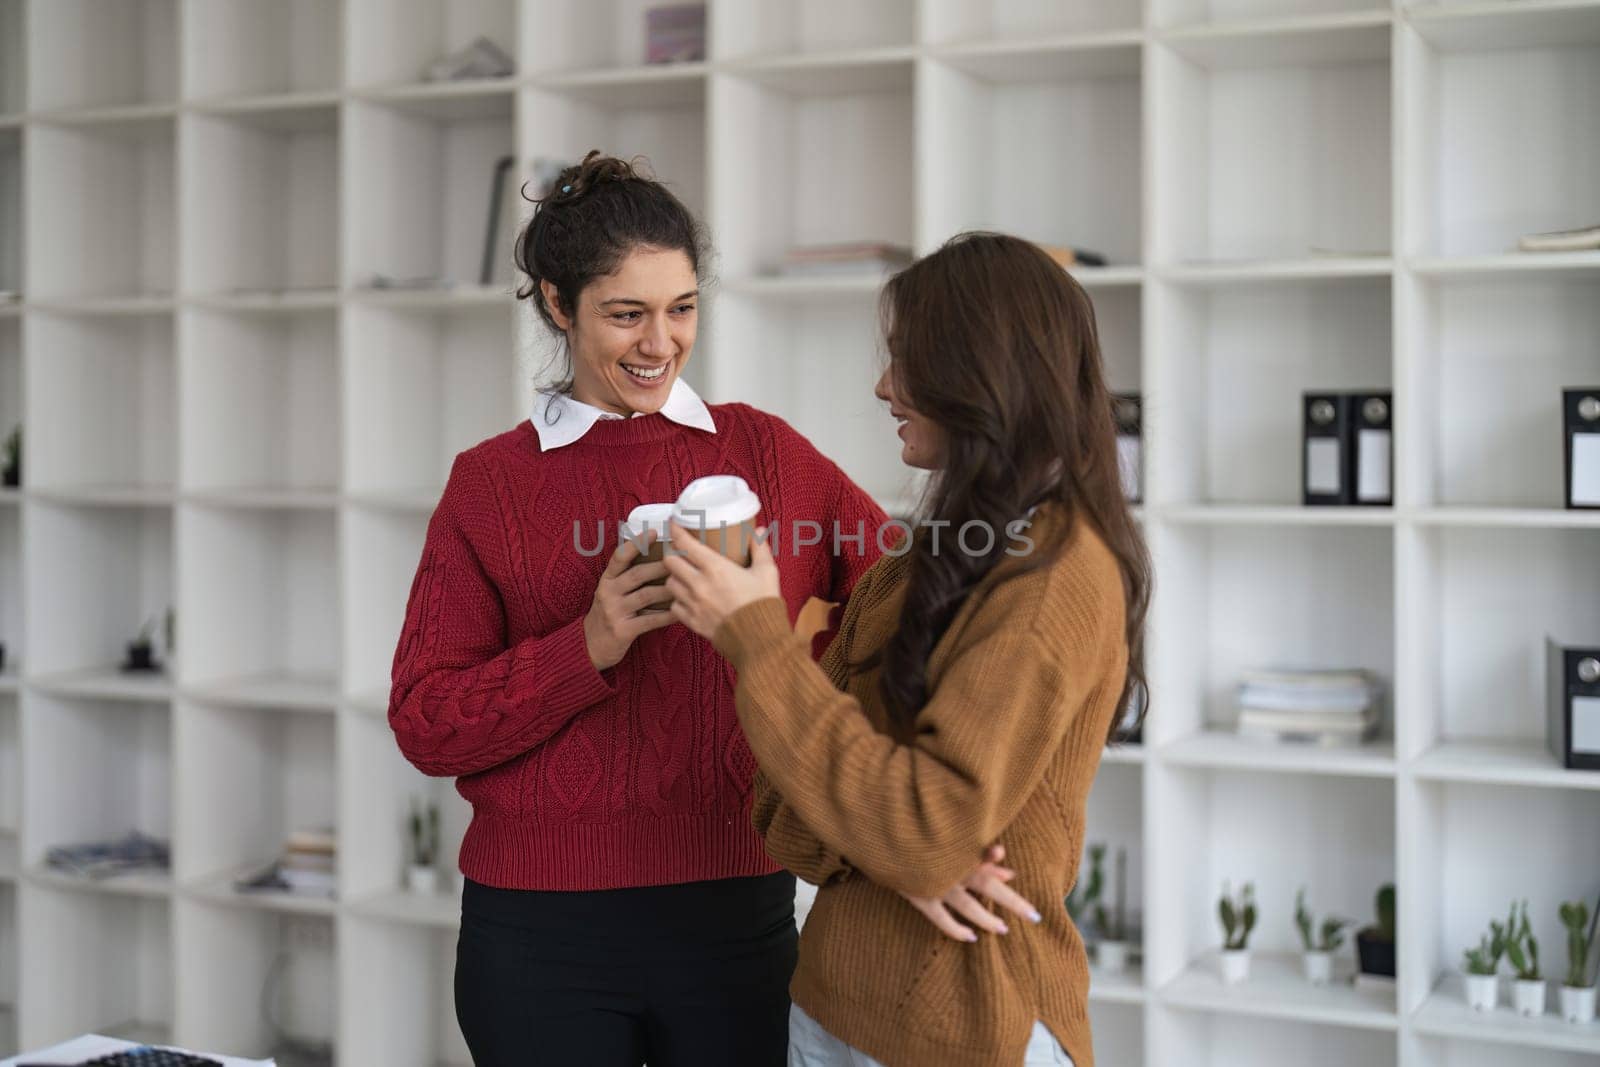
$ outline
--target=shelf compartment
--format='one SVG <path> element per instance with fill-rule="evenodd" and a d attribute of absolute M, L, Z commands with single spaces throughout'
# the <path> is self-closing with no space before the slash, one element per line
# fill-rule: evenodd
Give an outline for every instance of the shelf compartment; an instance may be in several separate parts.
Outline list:
<path fill-rule="evenodd" d="M 334 703 L 340 661 L 337 544 L 337 514 L 317 511 L 246 511 L 184 504 L 178 516 L 178 536 L 185 562 L 178 617 L 183 653 L 180 681 L 186 689 L 225 685 L 251 699 L 260 696 L 263 685 L 323 693 L 328 704 Z M 304 701 L 268 700 L 274 706 L 301 707 Z"/>
<path fill-rule="evenodd" d="M 27 48 L 28 108 L 38 113 L 130 105 L 171 104 L 178 98 L 179 58 L 179 0 L 134 0 L 109 6 L 90 0 L 56 0 L 28 5 Z M 120 180 L 117 170 L 104 173 L 104 180 Z"/>
<path fill-rule="evenodd" d="M 846 0 L 751 0 L 718 8 L 710 22 L 713 53 L 721 60 L 776 56 L 804 56 L 909 46 L 915 41 L 916 0 L 886 0 L 865 6 Z"/>
<path fill-rule="evenodd" d="M 345 671 L 349 686 L 356 692 L 387 691 L 397 644 L 405 618 L 408 596 L 419 565 L 430 515 L 356 508 L 347 513 L 342 533 L 344 543 Z"/>
<path fill-rule="evenodd" d="M 99 880 L 53 869 L 45 864 L 48 848 L 120 840 L 133 831 L 173 842 L 173 749 L 170 707 L 164 703 L 129 704 L 32 692 L 24 694 L 22 712 L 29 722 L 23 755 L 29 766 L 55 768 L 50 774 L 29 777 L 27 804 L 22 813 L 24 850 L 18 858 L 29 885 L 98 896 L 167 898 L 172 884 L 170 870 L 143 870 Z"/>
<path fill-rule="evenodd" d="M 327 291 L 337 285 L 339 196 L 339 113 L 336 107 L 313 107 L 192 117 L 186 124 L 182 149 L 185 231 L 191 238 L 185 258 L 183 288 L 187 293 L 225 295 L 280 294 Z"/>
<path fill-rule="evenodd" d="M 515 61 L 518 53 L 517 0 L 408 0 L 398 10 L 392 0 L 348 0 L 350 33 L 347 75 L 350 84 L 357 87 L 424 84 L 426 70 L 432 63 L 466 46 L 479 36 L 486 37 Z"/>
<path fill-rule="evenodd" d="M 1386 52 L 1390 29 L 1378 27 L 1358 32 L 1382 38 L 1383 54 L 1354 51 L 1315 65 L 1251 67 L 1211 66 L 1171 49 L 1153 49 L 1145 60 L 1151 112 L 1147 135 L 1153 158 L 1149 225 L 1153 227 L 1156 262 L 1173 266 L 1244 261 L 1246 270 L 1272 270 L 1279 261 L 1297 270 L 1347 273 L 1380 271 L 1391 246 L 1391 66 Z M 1239 46 L 1249 53 L 1269 51 L 1248 40 Z"/>
<path fill-rule="evenodd" d="M 1572 789 L 1600 789 L 1600 772 L 1567 770 L 1561 766 L 1541 740 L 1484 741 L 1442 741 L 1431 747 L 1412 764 L 1412 774 L 1423 781 L 1493 784 L 1499 785 Z"/>
<path fill-rule="evenodd" d="M 1519 0 L 1515 2 L 1471 0 L 1467 2 L 1410 3 L 1407 8 L 1408 21 L 1425 40 L 1443 52 L 1468 52 L 1600 43 L 1600 12 L 1590 0 Z"/>
<path fill-rule="evenodd" d="M 16 833 L 21 824 L 22 805 L 20 711 L 16 694 L 0 694 L 0 870 L 15 875 L 18 864 Z M 10 1003 L 14 998 L 6 997 L 0 987 L 0 999 Z"/>
<path fill-rule="evenodd" d="M 1585 1054 L 1589 1057 L 1600 1056 L 1600 1035 L 1593 1026 L 1581 1026 L 1565 1022 L 1559 1015 L 1560 978 L 1549 981 L 1546 995 L 1547 1013 L 1539 1018 L 1524 1018 L 1511 1009 L 1513 993 L 1509 982 L 1502 981 L 1499 1009 L 1490 1014 L 1475 1011 L 1466 1004 L 1461 976 L 1451 975 L 1441 979 L 1412 1019 L 1411 1025 L 1416 1032 L 1428 1036 L 1497 1047 L 1503 1056 L 1506 1051 L 1503 1046 Z M 1519 1054 L 1518 1063 L 1531 1062 Z"/>
<path fill-rule="evenodd" d="M 1600 276 L 1588 274 L 1547 274 L 1509 279 L 1490 278 L 1416 283 L 1406 304 L 1410 310 L 1402 325 L 1412 341 L 1415 388 L 1409 440 L 1401 443 L 1400 452 L 1412 457 L 1414 494 L 1424 506 L 1472 509 L 1479 515 L 1507 510 L 1560 512 L 1565 499 L 1561 428 L 1562 389 L 1600 386 L 1600 357 L 1574 339 L 1600 332 Z M 1559 522 L 1582 524 L 1594 517 L 1573 511 Z"/>
<path fill-rule="evenodd" d="M 306 713 L 272 714 L 257 708 L 202 704 L 186 697 L 177 704 L 176 749 L 184 772 L 178 782 L 178 878 L 186 893 L 258 910 L 302 904 L 297 910 L 328 913 L 334 906 L 334 897 L 271 892 L 240 892 L 233 888 L 234 879 L 254 873 L 281 856 L 289 833 L 337 825 L 337 738 L 333 716 Z"/>
<path fill-rule="evenodd" d="M 1334 982 L 1322 987 L 1312 986 L 1304 977 L 1298 956 L 1288 953 L 1252 951 L 1251 977 L 1236 986 L 1226 986 L 1220 980 L 1220 965 L 1214 952 L 1194 962 L 1180 977 L 1160 989 L 1158 996 L 1163 1003 L 1179 1008 L 1258 1019 L 1275 1019 L 1367 1030 L 1394 1031 L 1399 1027 L 1392 992 L 1355 989 L 1349 982 L 1354 965 L 1352 960 L 1343 960 L 1343 970 L 1336 966 Z"/>
<path fill-rule="evenodd" d="M 360 102 L 348 108 L 345 136 L 351 141 L 346 190 L 361 190 L 360 197 L 347 197 L 352 213 L 344 284 L 360 291 L 371 287 L 377 275 L 401 279 L 432 278 L 445 285 L 479 285 L 497 162 L 515 156 L 510 92 L 504 95 L 504 112 L 457 118 L 438 118 L 402 106 Z M 495 257 L 491 284 L 509 287 L 512 267 L 509 257 Z M 412 164 L 397 171 L 380 160 L 407 159 Z M 501 211 L 501 226 L 514 226 L 515 212 Z M 504 192 L 508 200 L 515 195 L 517 182 L 508 179 Z"/>
<path fill-rule="evenodd" d="M 1141 255 L 1142 174 L 1140 51 L 1135 47 L 1077 52 L 1009 55 L 980 60 L 953 58 L 923 66 L 919 80 L 919 105 L 941 118 L 917 149 L 922 163 L 917 169 L 927 238 L 935 243 L 966 229 L 986 229 L 1017 234 L 1047 245 L 1084 248 L 1105 255 L 1113 265 L 1137 264 Z M 1083 152 L 1084 144 L 1095 144 L 1095 152 Z"/>
<path fill-rule="evenodd" d="M 1593 109 L 1572 107 L 1570 102 L 1600 95 L 1600 8 L 1575 6 L 1554 11 L 1518 11 L 1538 4 L 1518 4 L 1493 14 L 1413 19 L 1418 33 L 1400 36 L 1410 74 L 1398 97 L 1418 163 L 1400 176 L 1406 200 L 1404 248 L 1418 258 L 1481 258 L 1513 254 L 1520 236 L 1590 225 L 1600 216 L 1600 165 L 1590 148 L 1600 130 Z M 1518 163 L 1525 160 L 1539 160 L 1532 171 Z"/>
<path fill-rule="evenodd" d="M 338 314 L 331 311 L 310 311 L 292 314 L 195 312 L 185 312 L 181 321 L 182 434 L 186 443 L 182 484 L 189 491 L 333 492 L 339 485 L 339 423 Z"/>
<path fill-rule="evenodd" d="M 1145 408 L 1149 437 L 1146 461 L 1151 488 L 1172 505 L 1215 504 L 1294 508 L 1302 502 L 1302 397 L 1306 391 L 1391 389 L 1391 287 L 1385 279 L 1351 279 L 1335 281 L 1302 281 L 1265 288 L 1196 288 L 1171 286 L 1145 290 L 1145 301 L 1159 300 L 1155 342 L 1167 355 L 1153 366 L 1160 379 L 1149 384 Z M 1349 515 L 1346 521 L 1383 521 L 1381 514 L 1368 519 Z M 1317 509 L 1345 513 L 1355 509 Z"/>
<path fill-rule="evenodd" d="M 1433 757 L 1442 776 L 1554 785 L 1553 770 L 1530 762 L 1525 754 L 1543 746 L 1546 732 L 1546 635 L 1571 643 L 1593 642 L 1600 634 L 1600 529 L 1445 527 L 1421 528 L 1407 545 L 1408 641 L 1418 658 L 1406 707 L 1411 750 L 1421 755 L 1439 746 L 1470 745 L 1463 749 L 1447 747 Z M 1573 775 L 1572 785 L 1586 785 L 1584 775 Z M 1426 772 L 1430 761 L 1425 755 L 1418 772 Z"/>
<path fill-rule="evenodd" d="M 440 847 L 436 861 L 442 895 L 459 900 L 461 885 L 457 857 L 471 817 L 471 808 L 448 779 L 426 777 L 401 756 L 385 718 L 347 715 L 339 723 L 342 750 L 346 755 L 345 784 L 341 791 L 341 824 L 344 828 L 343 881 L 352 899 L 390 900 L 404 885 L 409 845 L 408 821 L 414 802 L 431 801 L 440 809 Z M 440 904 L 430 898 L 405 911 L 413 918 L 438 919 Z"/>
<path fill-rule="evenodd" d="M 782 417 L 836 461 L 857 484 L 878 499 L 906 498 L 915 484 L 912 469 L 901 463 L 901 444 L 886 406 L 873 395 L 874 384 L 881 373 L 876 300 L 869 295 L 858 298 L 763 304 L 760 298 L 724 298 L 718 302 L 715 340 L 706 399 L 713 403 L 739 400 Z M 742 354 L 761 347 L 768 357 L 760 367 Z"/>
<path fill-rule="evenodd" d="M 171 909 L 169 899 L 106 895 L 28 883 L 18 891 L 19 972 L 28 976 L 22 994 L 19 1041 L 25 1047 L 37 1047 L 77 1033 L 151 1033 L 168 1036 L 172 1032 L 174 980 Z"/>
<path fill-rule="evenodd" d="M 343 1051 L 352 1063 L 391 1063 L 415 1062 L 450 1067 L 470 1064 L 473 1060 L 461 1034 L 453 1002 L 456 938 L 454 919 L 447 928 L 365 913 L 341 923 L 344 951 L 341 955 L 343 989 L 350 991 L 343 1001 L 350 1019 L 351 1046 Z"/>
<path fill-rule="evenodd" d="M 176 393 L 173 320 L 165 314 L 123 318 L 52 314 L 31 315 L 24 326 L 29 361 L 27 408 L 34 416 L 26 428 L 29 489 L 92 491 L 108 501 L 144 493 L 170 493 L 176 483 L 177 459 L 174 406 Z"/>
<path fill-rule="evenodd" d="M 1333 748 L 1262 741 L 1221 730 L 1206 730 L 1181 738 L 1162 747 L 1159 758 L 1168 765 L 1216 770 L 1237 770 L 1267 773 L 1327 775 L 1331 776 L 1391 779 L 1397 774 L 1392 740 L 1383 737 L 1371 744 L 1347 748 Z"/>
<path fill-rule="evenodd" d="M 412 500 L 431 495 L 436 502 L 457 453 L 511 428 L 528 413 L 521 409 L 511 354 L 515 349 L 515 320 L 510 306 L 492 305 L 435 310 L 363 305 L 349 310 L 349 346 L 346 359 L 345 484 L 353 494 L 396 494 Z"/>
<path fill-rule="evenodd" d="M 31 580 L 24 589 L 28 637 L 28 670 L 33 676 L 85 670 L 112 675 L 143 626 L 150 623 L 158 661 L 170 659 L 165 637 L 164 616 L 174 602 L 173 527 L 170 509 L 133 507 L 88 508 L 37 501 L 24 508 L 23 521 Z"/>
<path fill-rule="evenodd" d="M 698 217 L 703 217 L 707 206 L 706 143 L 706 86 L 703 78 L 662 85 L 644 83 L 597 86 L 569 86 L 558 91 L 536 90 L 530 93 L 521 114 L 521 144 L 537 146 L 537 154 L 525 171 L 531 177 L 547 167 L 576 164 L 594 146 L 608 147 L 627 159 L 643 158 L 647 171 L 665 184 Z M 501 217 L 506 256 L 534 205 L 518 198 L 514 212 L 508 209 Z M 530 183 L 527 196 L 542 197 L 547 190 Z"/>
<path fill-rule="evenodd" d="M 46 125 L 31 127 L 25 160 L 24 195 L 30 253 L 27 290 L 29 300 L 171 298 L 175 286 L 176 202 L 174 121 L 169 118 L 156 118 L 108 128 Z"/>
<path fill-rule="evenodd" d="M 341 83 L 343 5 L 322 0 L 296 0 L 261 5 L 252 0 L 186 0 L 183 10 L 184 34 L 189 41 L 201 46 L 184 49 L 184 92 L 188 99 L 202 101 L 319 92 L 338 89 Z"/>
<path fill-rule="evenodd" d="M 1521 1020 L 1509 1010 L 1509 990 L 1505 990 L 1500 1011 L 1487 1017 L 1469 1010 L 1462 1000 L 1460 978 L 1463 950 L 1476 944 L 1491 919 L 1503 918 L 1511 901 L 1527 900 L 1532 933 L 1546 950 L 1546 972 L 1553 982 L 1546 999 L 1550 1011 L 1558 1010 L 1559 982 L 1565 971 L 1565 932 L 1557 917 L 1560 902 L 1588 897 L 1592 908 L 1595 885 L 1600 882 L 1600 855 L 1571 843 L 1584 840 L 1600 811 L 1600 793 L 1531 787 L 1484 788 L 1481 781 L 1426 783 L 1417 788 L 1414 814 L 1420 837 L 1409 869 L 1419 907 L 1401 902 L 1402 951 L 1414 978 L 1434 977 L 1419 984 L 1426 990 L 1412 1023 L 1418 1031 L 1438 1036 L 1519 1044 L 1536 1048 L 1598 1051 L 1600 1040 L 1592 1028 L 1561 1026 L 1553 1016 L 1545 1020 Z M 1562 1043 L 1563 1033 L 1579 1040 Z"/>
<path fill-rule="evenodd" d="M 22 293 L 24 288 L 23 227 L 23 160 L 21 135 L 17 132 L 0 130 L 0 291 Z M 10 300 L 0 301 L 0 308 L 10 308 L 15 306 Z M 6 76 L 3 61 L 0 61 L 0 79 Z"/>
<path fill-rule="evenodd" d="M 874 241 L 910 248 L 914 245 L 913 196 L 913 105 L 910 63 L 892 66 L 893 81 L 868 90 L 848 87 L 842 72 L 826 68 L 815 74 L 822 85 L 839 89 L 839 95 L 809 95 L 730 76 L 713 79 L 710 139 L 744 140 L 750 130 L 760 130 L 759 140 L 743 152 L 713 158 L 710 184 L 725 194 L 714 207 L 712 230 L 721 235 L 722 272 L 735 279 L 769 273 L 791 247 Z M 843 177 L 833 161 L 843 158 L 855 161 Z"/>
<path fill-rule="evenodd" d="M 972 45 L 978 47 L 1045 40 L 1071 41 L 1118 36 L 1139 36 L 1143 23 L 1142 5 L 1136 0 L 1095 0 L 1066 4 L 1040 0 L 1001 0 L 995 3 L 974 3 L 969 0 L 929 0 L 922 5 L 920 34 L 926 44 L 952 46 Z"/>
<path fill-rule="evenodd" d="M 1369 9 L 1310 16 L 1284 16 L 1184 25 L 1160 32 L 1159 41 L 1191 61 L 1209 69 L 1220 70 L 1272 67 L 1312 67 L 1386 60 L 1390 53 L 1392 16 L 1388 10 Z"/>
<path fill-rule="evenodd" d="M 656 5 L 648 0 L 550 0 L 533 9 L 525 8 L 521 28 L 522 53 L 526 69 L 536 77 L 561 76 L 577 71 L 596 72 L 603 71 L 644 78 L 670 78 L 682 71 L 705 71 L 706 64 L 700 60 L 647 64 L 646 12 Z M 723 20 L 723 11 L 707 14 L 707 50 L 714 23 Z M 741 17 L 736 5 L 729 17 Z"/>
<path fill-rule="evenodd" d="M 177 1033 L 184 1045 L 255 1058 L 277 1055 L 282 1063 L 291 1061 L 282 1041 L 291 1039 L 300 1046 L 334 1044 L 340 1011 L 338 972 L 341 949 L 337 924 L 330 916 L 286 915 L 237 909 L 198 899 L 180 899 L 175 908 L 175 954 L 178 961 Z M 262 1004 L 270 1002 L 275 1010 L 270 1022 Z"/>

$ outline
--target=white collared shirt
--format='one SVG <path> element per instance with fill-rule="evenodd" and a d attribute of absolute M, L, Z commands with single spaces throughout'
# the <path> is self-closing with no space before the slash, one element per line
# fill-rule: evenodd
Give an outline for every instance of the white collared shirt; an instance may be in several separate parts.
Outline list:
<path fill-rule="evenodd" d="M 541 391 L 537 395 L 530 421 L 538 435 L 542 452 L 548 452 L 578 441 L 600 420 L 620 420 L 625 416 L 603 410 L 562 393 Z M 680 425 L 715 433 L 716 428 L 708 407 L 688 383 L 680 377 L 675 380 L 659 413 Z M 648 413 L 636 412 L 633 418 Z"/>

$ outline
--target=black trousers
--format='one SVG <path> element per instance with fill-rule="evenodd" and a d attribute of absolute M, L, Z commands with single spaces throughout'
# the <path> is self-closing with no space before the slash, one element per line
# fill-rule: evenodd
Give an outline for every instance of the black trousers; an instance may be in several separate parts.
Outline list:
<path fill-rule="evenodd" d="M 785 874 L 595 892 L 553 892 L 498 889 L 466 881 L 454 982 L 457 1019 L 477 1067 L 636 1067 L 648 1061 L 649 1067 L 784 1067 L 788 1044 L 789 983 L 797 958 L 793 875 Z"/>

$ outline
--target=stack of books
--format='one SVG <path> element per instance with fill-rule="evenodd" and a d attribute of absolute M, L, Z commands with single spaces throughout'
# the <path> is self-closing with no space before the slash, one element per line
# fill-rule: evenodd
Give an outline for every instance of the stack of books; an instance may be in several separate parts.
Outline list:
<path fill-rule="evenodd" d="M 1334 746 L 1358 745 L 1373 740 L 1379 731 L 1383 686 L 1372 673 L 1360 670 L 1333 671 L 1263 671 L 1246 673 L 1238 687 L 1238 734 L 1267 740 Z"/>
<path fill-rule="evenodd" d="M 237 882 L 235 887 L 242 891 L 274 890 L 309 896 L 332 897 L 337 896 L 337 841 L 335 831 L 331 828 L 293 830 L 286 838 L 282 855 L 269 866 Z"/>
<path fill-rule="evenodd" d="M 116 841 L 92 842 L 49 848 L 46 854 L 46 865 L 54 871 L 79 877 L 98 880 L 133 874 L 166 874 L 170 869 L 170 847 L 168 841 L 135 831 Z"/>
<path fill-rule="evenodd" d="M 706 55 L 707 20 L 706 4 L 702 3 L 670 4 L 646 10 L 646 64 L 704 61 Z"/>
<path fill-rule="evenodd" d="M 887 273 L 908 266 L 913 258 L 909 248 L 884 243 L 861 242 L 857 243 L 792 247 L 775 267 L 775 274 L 803 277 L 845 274 Z"/>

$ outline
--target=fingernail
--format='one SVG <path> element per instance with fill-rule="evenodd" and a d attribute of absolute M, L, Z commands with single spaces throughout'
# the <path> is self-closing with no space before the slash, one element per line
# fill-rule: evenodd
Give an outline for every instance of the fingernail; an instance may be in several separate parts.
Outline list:
<path fill-rule="evenodd" d="M 998 933 L 1003 935 L 1009 933 L 1009 929 L 1006 925 L 1002 923 L 998 929 Z"/>
<path fill-rule="evenodd" d="M 978 940 L 978 936 L 974 931 L 967 931 L 964 939 L 970 943 L 974 943 Z"/>
<path fill-rule="evenodd" d="M 1032 913 L 1028 916 L 1033 923 L 1037 924 L 1042 922 L 1042 915 L 1036 911 Z"/>

